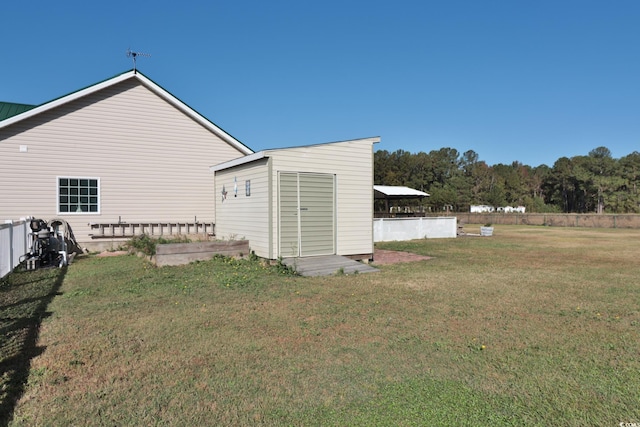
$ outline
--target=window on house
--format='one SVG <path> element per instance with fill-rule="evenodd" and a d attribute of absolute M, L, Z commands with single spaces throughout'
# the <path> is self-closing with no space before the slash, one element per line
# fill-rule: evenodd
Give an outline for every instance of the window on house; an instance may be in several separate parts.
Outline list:
<path fill-rule="evenodd" d="M 99 180 L 95 178 L 84 178 L 60 177 L 58 180 L 58 213 L 99 213 Z"/>

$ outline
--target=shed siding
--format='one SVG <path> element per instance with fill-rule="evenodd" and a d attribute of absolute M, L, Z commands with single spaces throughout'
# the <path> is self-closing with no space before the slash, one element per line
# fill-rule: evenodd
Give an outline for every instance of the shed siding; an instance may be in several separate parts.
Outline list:
<path fill-rule="evenodd" d="M 270 237 L 269 222 L 270 190 L 268 168 L 269 159 L 263 159 L 258 161 L 217 172 L 215 176 L 216 210 L 216 236 L 221 239 L 245 238 L 249 240 L 250 247 L 258 256 L 266 258 L 273 258 L 269 251 L 269 241 Z M 246 180 L 250 180 L 250 196 L 246 195 Z M 222 191 L 223 185 L 227 193 L 226 199 L 222 202 Z M 235 182 L 237 182 L 238 190 L 237 197 L 234 191 Z"/>
<path fill-rule="evenodd" d="M 17 123 L 0 131 L 0 219 L 14 219 L 28 215 L 45 218 L 62 217 L 70 223 L 79 242 L 90 241 L 88 223 L 97 222 L 172 221 L 187 221 L 214 222 L 214 176 L 208 166 L 240 157 L 242 153 L 176 109 L 136 80 L 127 80 L 118 84 Z M 100 214 L 57 214 L 57 177 L 97 177 L 100 181 Z"/>
<path fill-rule="evenodd" d="M 289 172 L 294 171 L 336 174 L 336 253 L 340 255 L 373 254 L 373 231 L 372 227 L 373 209 L 373 144 L 378 138 L 358 140 L 277 150 L 267 150 L 267 155 L 272 158 L 273 183 L 278 183 L 275 175 L 278 171 Z M 272 204 L 272 228 L 277 231 L 277 204 Z M 273 252 L 278 254 L 277 239 L 272 239 Z M 278 190 L 274 187 L 274 194 Z"/>

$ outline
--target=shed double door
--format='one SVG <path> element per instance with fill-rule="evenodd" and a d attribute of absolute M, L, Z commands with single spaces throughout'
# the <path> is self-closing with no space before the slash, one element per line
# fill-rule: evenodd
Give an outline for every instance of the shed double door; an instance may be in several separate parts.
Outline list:
<path fill-rule="evenodd" d="M 279 172 L 279 216 L 280 220 L 279 233 L 279 249 L 281 257 L 297 257 L 335 254 L 335 175 L 331 174 L 288 172 Z"/>

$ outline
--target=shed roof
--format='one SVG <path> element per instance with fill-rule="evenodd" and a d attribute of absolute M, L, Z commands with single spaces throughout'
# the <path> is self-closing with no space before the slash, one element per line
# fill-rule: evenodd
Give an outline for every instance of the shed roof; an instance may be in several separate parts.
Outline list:
<path fill-rule="evenodd" d="M 408 187 L 404 186 L 394 186 L 374 185 L 375 198 L 383 199 L 398 198 L 396 199 L 412 198 L 429 197 L 430 194 Z"/>
<path fill-rule="evenodd" d="M 363 138 L 317 144 L 297 146 L 277 149 L 270 149 L 264 150 L 219 164 L 211 166 L 210 169 L 212 172 L 216 172 L 252 162 L 259 160 L 266 157 L 270 157 L 274 152 L 279 151 L 303 148 L 307 148 L 335 144 L 363 141 L 369 141 L 373 143 L 376 143 L 380 141 L 380 137 L 369 137 L 367 138 Z"/>
<path fill-rule="evenodd" d="M 144 86 L 186 115 L 201 125 L 244 154 L 253 154 L 252 150 L 170 93 L 137 70 L 133 69 L 108 79 L 47 102 L 37 106 L 27 106 L 24 104 L 12 104 L 15 105 L 21 105 L 26 108 L 15 114 L 4 117 L 0 114 L 0 129 L 7 127 L 13 124 L 94 93 L 122 82 L 129 79 L 136 79 Z"/>

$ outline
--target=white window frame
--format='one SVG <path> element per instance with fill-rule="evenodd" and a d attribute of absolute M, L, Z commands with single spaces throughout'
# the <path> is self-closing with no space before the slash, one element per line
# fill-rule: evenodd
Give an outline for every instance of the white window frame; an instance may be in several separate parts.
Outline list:
<path fill-rule="evenodd" d="M 101 185 L 100 178 L 82 176 L 84 177 L 72 176 L 56 176 L 56 210 L 58 215 L 96 215 L 101 213 Z M 60 209 L 61 205 L 61 194 L 61 188 L 60 181 L 61 179 L 74 180 L 93 180 L 97 181 L 97 211 L 71 211 L 67 212 Z M 87 202 L 87 206 L 95 204 Z M 71 202 L 67 202 L 66 205 L 71 205 Z M 77 197 L 82 197 L 83 195 L 78 194 Z M 83 203 L 77 202 L 76 205 L 79 205 Z M 92 197 L 89 193 L 86 197 Z M 73 196 L 69 194 L 66 196 L 70 197 Z"/>

